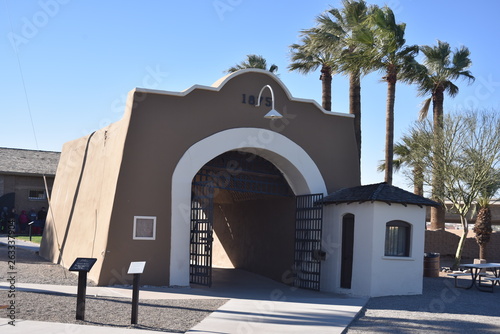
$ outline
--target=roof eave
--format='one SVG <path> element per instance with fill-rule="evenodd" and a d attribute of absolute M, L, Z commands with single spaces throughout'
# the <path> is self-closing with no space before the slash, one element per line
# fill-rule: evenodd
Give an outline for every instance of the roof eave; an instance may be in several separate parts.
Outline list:
<path fill-rule="evenodd" d="M 326 201 L 322 203 L 325 205 L 334 204 L 338 205 L 339 204 L 344 204 L 344 203 L 348 205 L 354 203 L 356 203 L 361 204 L 367 202 L 372 202 L 370 203 L 378 202 L 385 203 L 389 205 L 393 205 L 391 203 L 400 204 L 406 207 L 409 205 L 415 205 L 421 208 L 425 206 L 438 207 L 440 206 L 440 204 L 436 202 L 436 204 L 428 203 L 422 203 L 400 202 L 393 201 L 373 200 L 351 200 L 347 201 Z"/>

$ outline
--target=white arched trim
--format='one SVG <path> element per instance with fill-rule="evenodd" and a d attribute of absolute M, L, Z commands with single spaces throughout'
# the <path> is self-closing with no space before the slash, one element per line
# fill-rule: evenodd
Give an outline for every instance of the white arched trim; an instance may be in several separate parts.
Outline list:
<path fill-rule="evenodd" d="M 171 239 L 170 270 L 170 285 L 189 286 L 189 265 L 191 186 L 193 178 L 196 174 L 206 163 L 219 155 L 232 150 L 239 150 L 254 153 L 272 162 L 283 173 L 295 195 L 315 193 L 321 193 L 326 194 L 326 185 L 318 168 L 309 155 L 298 145 L 283 135 L 269 130 L 256 128 L 237 128 L 223 131 L 212 135 L 196 143 L 187 150 L 179 161 L 172 176 Z"/>

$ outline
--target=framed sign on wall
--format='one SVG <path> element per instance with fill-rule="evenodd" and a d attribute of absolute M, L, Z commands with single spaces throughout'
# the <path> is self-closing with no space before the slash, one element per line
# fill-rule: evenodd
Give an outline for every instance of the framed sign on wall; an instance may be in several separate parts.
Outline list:
<path fill-rule="evenodd" d="M 155 240 L 156 236 L 156 216 L 134 216 L 133 237 L 134 240 Z"/>

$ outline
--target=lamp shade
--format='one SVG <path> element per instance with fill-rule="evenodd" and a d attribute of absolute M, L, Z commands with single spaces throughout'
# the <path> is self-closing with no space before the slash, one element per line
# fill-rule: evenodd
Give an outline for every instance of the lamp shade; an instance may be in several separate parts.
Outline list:
<path fill-rule="evenodd" d="M 279 119 L 283 117 L 279 112 L 274 109 L 271 109 L 264 117 L 264 118 L 269 119 Z"/>

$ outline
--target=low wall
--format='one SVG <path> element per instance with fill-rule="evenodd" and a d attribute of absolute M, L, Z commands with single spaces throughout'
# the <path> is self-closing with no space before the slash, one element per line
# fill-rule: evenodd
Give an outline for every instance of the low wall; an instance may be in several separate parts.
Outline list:
<path fill-rule="evenodd" d="M 460 230 L 440 230 L 434 231 L 430 230 L 426 230 L 425 235 L 425 252 L 441 253 L 441 257 L 454 257 L 462 231 Z M 479 246 L 476 242 L 475 235 L 472 231 L 469 231 L 463 251 L 462 255 L 463 263 L 472 262 L 472 260 L 479 257 Z M 486 247 L 486 257 L 488 262 L 500 262 L 500 233 L 493 232 L 490 240 Z"/>
<path fill-rule="evenodd" d="M 500 225 L 500 199 L 490 201 L 491 219 L 492 225 Z M 446 210 L 445 218 L 445 222 L 449 223 L 453 223 L 460 224 L 461 222 L 460 217 L 458 214 L 450 212 L 450 210 Z M 431 219 L 430 216 L 430 212 L 431 208 L 427 206 L 426 217 L 428 223 Z M 472 223 L 476 221 L 477 215 L 477 210 L 475 216 L 469 217 L 469 221 Z"/>

